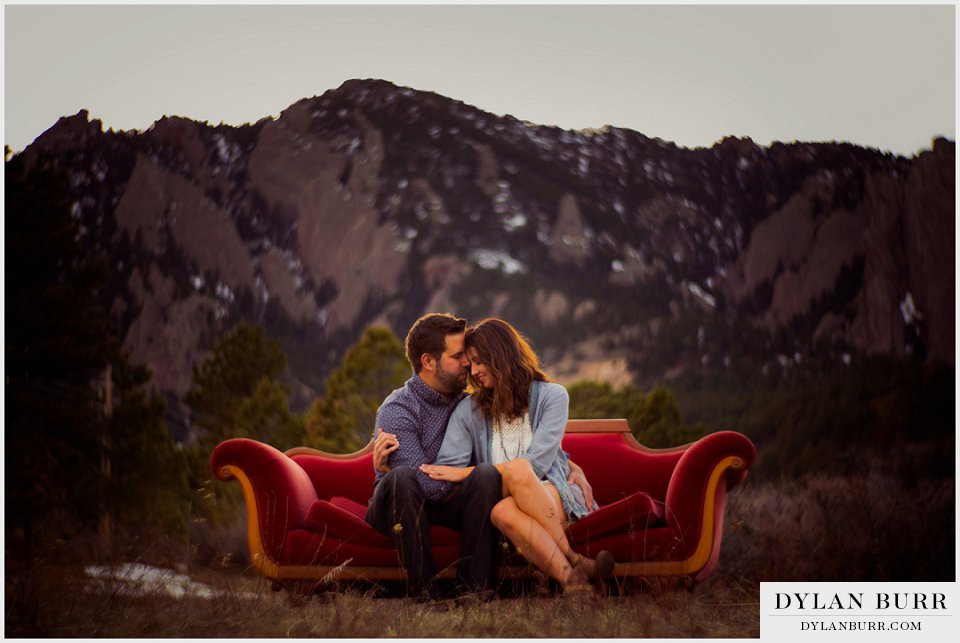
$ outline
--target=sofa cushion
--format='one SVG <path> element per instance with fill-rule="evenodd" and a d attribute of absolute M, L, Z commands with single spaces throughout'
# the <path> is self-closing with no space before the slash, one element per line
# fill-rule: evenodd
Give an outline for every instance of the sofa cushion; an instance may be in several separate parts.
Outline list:
<path fill-rule="evenodd" d="M 605 537 L 594 539 L 575 545 L 574 550 L 589 557 L 595 557 L 603 550 L 609 551 L 618 563 L 631 562 L 662 561 L 681 560 L 686 556 L 684 544 L 678 537 L 676 531 L 668 527 L 654 527 L 649 529 L 611 534 Z"/>
<path fill-rule="evenodd" d="M 664 513 L 663 504 L 656 501 L 644 492 L 636 492 L 625 498 L 604 506 L 573 523 L 566 531 L 572 545 L 616 534 L 646 529 L 664 521 Z"/>
<path fill-rule="evenodd" d="M 374 547 L 390 546 L 391 542 L 387 537 L 374 529 L 361 517 L 326 500 L 316 500 L 310 508 L 304 520 L 302 527 L 311 531 L 327 535 L 336 539 Z"/>
<path fill-rule="evenodd" d="M 327 500 L 316 500 L 311 507 L 302 525 L 303 528 L 322 534 L 327 534 L 341 541 L 376 547 L 392 547 L 391 540 L 366 523 L 366 506 L 349 498 L 338 496 Z M 431 544 L 437 546 L 459 546 L 460 540 L 458 531 L 445 527 L 436 525 L 429 528 Z"/>
<path fill-rule="evenodd" d="M 352 566 L 367 567 L 399 567 L 401 563 L 396 549 L 392 546 L 374 547 L 352 541 L 346 542 L 332 536 L 305 529 L 291 529 L 287 534 L 281 563 L 288 565 L 315 565 L 334 566 L 346 563 Z M 460 554 L 460 545 L 437 545 L 432 547 L 431 552 L 438 571 L 456 565 Z"/>
<path fill-rule="evenodd" d="M 334 496 L 329 499 L 330 504 L 349 512 L 354 515 L 363 520 L 365 520 L 368 505 L 356 501 L 350 498 L 339 496 Z"/>

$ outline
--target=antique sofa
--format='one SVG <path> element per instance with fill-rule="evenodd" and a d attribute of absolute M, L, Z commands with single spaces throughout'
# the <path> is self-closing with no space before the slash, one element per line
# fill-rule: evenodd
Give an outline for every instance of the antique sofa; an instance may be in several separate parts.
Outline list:
<path fill-rule="evenodd" d="M 601 509 L 572 524 L 567 531 L 573 549 L 590 557 L 606 548 L 616 557 L 615 575 L 621 577 L 677 577 L 690 584 L 705 579 L 717 565 L 722 536 L 726 493 L 743 480 L 755 457 L 755 447 L 744 435 L 731 431 L 714 432 L 692 443 L 670 449 L 649 449 L 634 441 L 625 420 L 569 420 L 562 446 L 585 471 Z M 404 574 L 391 539 L 368 526 L 364 518 L 373 483 L 372 443 L 354 454 L 336 455 L 301 447 L 283 453 L 268 445 L 249 439 L 230 439 L 215 447 L 211 460 L 212 471 L 219 480 L 236 480 L 242 487 L 246 502 L 249 549 L 253 566 L 273 581 L 400 580 Z M 459 532 L 438 526 L 430 528 L 433 555 L 442 577 L 454 578 L 459 549 Z M 498 570 L 502 579 L 529 575 L 529 567 L 515 554 Z"/>

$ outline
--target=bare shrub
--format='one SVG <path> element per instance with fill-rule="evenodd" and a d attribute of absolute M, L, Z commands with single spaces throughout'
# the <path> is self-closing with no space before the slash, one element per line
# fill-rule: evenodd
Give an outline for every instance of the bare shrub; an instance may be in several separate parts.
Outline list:
<path fill-rule="evenodd" d="M 760 581 L 926 581 L 953 580 L 954 561 L 954 479 L 926 479 L 907 482 L 878 470 L 852 476 L 812 475 L 797 480 L 757 485 L 746 483 L 729 496 L 720 571 L 725 578 L 745 578 Z"/>
<path fill-rule="evenodd" d="M 203 516 L 192 516 L 189 527 L 190 563 L 206 567 L 219 568 L 229 566 L 239 570 L 250 565 L 246 517 L 241 514 L 234 517 L 223 525 L 215 527 Z"/>

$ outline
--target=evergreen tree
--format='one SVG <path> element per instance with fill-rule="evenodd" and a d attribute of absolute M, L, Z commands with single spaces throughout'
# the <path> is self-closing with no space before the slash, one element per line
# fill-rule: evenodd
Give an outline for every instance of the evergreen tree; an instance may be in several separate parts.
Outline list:
<path fill-rule="evenodd" d="M 281 344 L 268 336 L 262 326 L 241 323 L 225 334 L 207 357 L 193 369 L 193 386 L 183 399 L 192 408 L 195 426 L 199 429 L 196 443 L 182 452 L 187 464 L 190 487 L 194 491 L 192 509 L 197 519 L 218 526 L 229 524 L 242 513 L 243 497 L 235 487 L 224 488 L 222 493 L 216 493 L 209 466 L 211 451 L 222 441 L 233 438 L 253 438 L 282 450 L 303 444 L 303 423 L 290 413 L 287 394 L 279 379 L 286 367 L 286 356 Z"/>
<path fill-rule="evenodd" d="M 570 418 L 626 418 L 633 434 L 640 443 L 653 448 L 663 448 L 687 443 L 704 435 L 705 429 L 702 424 L 684 425 L 673 392 L 661 386 L 656 386 L 646 395 L 640 388 L 627 384 L 615 390 L 608 382 L 582 381 L 568 387 L 570 398 Z"/>
<path fill-rule="evenodd" d="M 193 409 L 195 426 L 199 429 L 198 442 L 206 447 L 212 447 L 227 439 L 235 437 L 251 437 L 269 442 L 276 426 L 289 426 L 290 419 L 285 392 L 278 382 L 286 366 L 286 356 L 280 343 L 268 337 L 262 326 L 241 323 L 227 333 L 213 349 L 209 356 L 193 369 L 193 385 L 183 400 Z M 241 422 L 242 417 L 252 415 L 268 419 L 273 428 L 256 427 L 249 417 Z M 257 405 L 267 404 L 264 409 Z"/>
<path fill-rule="evenodd" d="M 7 530 L 21 529 L 28 547 L 44 537 L 74 534 L 82 524 L 95 524 L 99 495 L 99 463 L 100 405 L 95 383 L 112 356 L 114 345 L 106 313 L 96 305 L 95 291 L 106 282 L 105 261 L 86 253 L 79 240 L 79 222 L 70 215 L 71 200 L 62 173 L 40 168 L 27 175 L 18 156 L 5 164 L 6 195 L 5 214 L 6 397 L 5 440 Z"/>
<path fill-rule="evenodd" d="M 257 383 L 251 395 L 243 399 L 238 409 L 237 430 L 239 436 L 252 438 L 269 444 L 283 450 L 302 445 L 304 438 L 303 424 L 289 412 L 289 406 L 285 390 L 281 384 L 263 376 Z"/>
<path fill-rule="evenodd" d="M 632 409 L 631 415 L 638 428 L 634 432 L 640 442 L 649 446 L 660 448 L 679 445 L 694 441 L 705 434 L 705 428 L 702 424 L 686 425 L 682 423 L 679 407 L 672 391 L 661 386 L 656 386 L 643 398 L 643 403 Z"/>
<path fill-rule="evenodd" d="M 115 331 L 97 297 L 110 278 L 105 256 L 92 254 L 84 245 L 64 173 L 40 164 L 27 172 L 19 155 L 5 164 L 6 194 L 6 276 L 5 280 L 6 328 L 6 426 L 5 436 L 6 532 L 26 545 L 27 551 L 49 538 L 71 536 L 96 527 L 105 511 L 136 530 L 145 525 L 167 527 L 184 524 L 183 508 L 169 497 L 183 497 L 182 466 L 173 457 L 173 442 L 162 423 L 163 403 L 144 394 L 150 372 L 130 365 L 119 352 Z M 112 365 L 115 398 L 118 402 L 108 419 L 104 401 L 106 366 Z M 162 514 L 170 520 L 153 521 Z M 112 474 L 105 475 L 108 461 Z"/>
<path fill-rule="evenodd" d="M 342 365 L 327 378 L 326 395 L 311 406 L 306 417 L 306 427 L 309 444 L 323 450 L 334 453 L 348 453 L 359 449 L 369 441 L 373 433 L 377 409 L 387 395 L 393 390 L 401 386 L 410 375 L 410 367 L 405 358 L 401 343 L 389 329 L 373 327 L 367 329 L 359 341 L 346 352 Z"/>
<path fill-rule="evenodd" d="M 142 365 L 132 366 L 122 359 L 112 369 L 114 405 L 108 420 L 109 441 L 107 447 L 111 471 L 106 483 L 112 512 L 119 524 L 128 530 L 147 531 L 175 536 L 185 536 L 189 499 L 186 463 L 163 420 L 167 404 L 162 397 L 147 393 L 147 386 L 152 376 L 149 369 Z"/>

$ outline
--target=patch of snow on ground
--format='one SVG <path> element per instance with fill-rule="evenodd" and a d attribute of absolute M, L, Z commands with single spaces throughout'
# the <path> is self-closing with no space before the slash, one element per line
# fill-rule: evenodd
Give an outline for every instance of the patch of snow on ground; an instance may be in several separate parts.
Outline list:
<path fill-rule="evenodd" d="M 123 563 L 115 567 L 98 565 L 85 567 L 85 574 L 93 580 L 85 586 L 87 592 L 106 592 L 129 596 L 142 596 L 160 594 L 165 594 L 174 598 L 217 598 L 227 593 L 194 580 L 185 574 L 138 563 Z M 241 594 L 244 598 L 254 597 L 258 595 L 249 592 Z"/>

